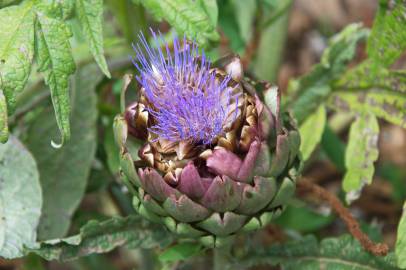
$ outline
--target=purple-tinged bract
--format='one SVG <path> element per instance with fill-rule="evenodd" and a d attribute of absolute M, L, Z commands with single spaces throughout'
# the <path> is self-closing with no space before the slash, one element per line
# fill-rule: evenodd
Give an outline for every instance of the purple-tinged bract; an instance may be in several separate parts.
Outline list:
<path fill-rule="evenodd" d="M 140 45 L 134 46 L 139 58 L 135 64 L 139 71 L 140 92 L 137 100 L 131 102 L 122 114 L 115 118 L 114 127 L 115 137 L 120 149 L 120 162 L 124 182 L 133 196 L 133 207 L 140 215 L 153 222 L 162 224 L 179 237 L 191 237 L 209 248 L 225 244 L 238 233 L 251 231 L 265 226 L 279 215 L 294 192 L 301 164 L 299 152 L 300 137 L 293 120 L 285 113 L 281 116 L 279 91 L 271 83 L 255 81 L 244 75 L 241 59 L 238 55 L 228 55 L 211 64 L 193 43 L 187 43 L 185 39 L 175 40 L 168 45 L 162 42 L 162 38 L 152 33 L 155 43 L 165 44 L 159 49 L 148 45 L 144 36 L 140 35 Z M 136 144 L 140 146 L 137 153 L 133 150 Z M 268 103 L 261 100 L 262 93 Z"/>
<path fill-rule="evenodd" d="M 231 100 L 239 98 L 232 95 L 231 91 L 227 86 L 231 78 L 227 76 L 223 78 L 216 77 L 216 73 L 211 71 L 211 64 L 202 51 L 200 55 L 197 44 L 187 42 L 186 38 L 182 39 L 174 38 L 173 43 L 173 53 L 165 41 L 163 47 L 155 47 L 149 46 L 143 34 L 139 34 L 140 43 L 133 45 L 138 61 L 133 61 L 140 74 L 137 79 L 145 90 L 144 94 L 150 105 L 147 109 L 154 120 L 154 124 L 149 128 L 150 132 L 164 139 L 177 142 L 185 140 L 190 140 L 198 143 L 209 144 L 219 135 L 223 134 L 225 125 L 229 118 Z M 156 44 L 162 43 L 163 39 L 151 31 Z"/>

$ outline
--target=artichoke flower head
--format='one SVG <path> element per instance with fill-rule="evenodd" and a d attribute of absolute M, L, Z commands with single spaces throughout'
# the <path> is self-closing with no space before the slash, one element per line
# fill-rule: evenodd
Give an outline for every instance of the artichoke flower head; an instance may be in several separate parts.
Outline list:
<path fill-rule="evenodd" d="M 288 115 L 280 116 L 278 91 L 268 83 L 258 83 L 244 77 L 242 65 L 238 56 L 230 55 L 212 64 L 196 44 L 187 40 L 175 38 L 171 47 L 166 43 L 161 47 L 151 47 L 141 33 L 139 42 L 134 48 L 137 58 L 133 61 L 139 73 L 137 79 L 140 85 L 138 100 L 127 107 L 125 113 L 115 119 L 115 135 L 121 150 L 121 167 L 125 181 L 134 195 L 134 209 L 150 220 L 164 224 L 176 234 L 200 239 L 202 243 L 211 246 L 220 245 L 223 240 L 239 232 L 257 229 L 267 224 L 281 212 L 287 200 L 294 192 L 297 173 L 300 166 L 298 151 L 300 140 L 296 127 Z M 132 155 L 128 149 L 130 139 L 143 140 L 137 156 Z M 154 41 L 158 44 L 164 40 L 151 31 Z M 265 105 L 257 93 L 265 96 L 269 106 Z"/>

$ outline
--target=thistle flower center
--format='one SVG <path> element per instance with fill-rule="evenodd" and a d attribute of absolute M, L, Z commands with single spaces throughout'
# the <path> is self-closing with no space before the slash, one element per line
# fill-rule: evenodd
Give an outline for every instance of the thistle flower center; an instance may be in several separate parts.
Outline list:
<path fill-rule="evenodd" d="M 148 103 L 147 110 L 153 118 L 153 124 L 148 130 L 158 136 L 156 137 L 172 141 L 191 140 L 198 143 L 209 144 L 218 136 L 224 132 L 224 127 L 229 118 L 231 104 L 234 99 L 238 105 L 238 96 L 233 96 L 231 89 L 227 86 L 231 78 L 228 76 L 220 78 L 211 68 L 211 63 L 205 56 L 203 50 L 201 54 L 196 43 L 188 43 L 186 39 L 180 40 L 174 37 L 173 44 L 173 54 L 170 50 L 168 43 L 164 42 L 164 48 L 149 46 L 144 35 L 140 34 L 140 43 L 132 45 L 137 55 L 138 61 L 132 61 L 140 73 L 137 79 L 144 89 L 144 93 Z M 162 36 L 158 37 L 152 30 L 151 32 L 156 44 L 163 40 Z"/>

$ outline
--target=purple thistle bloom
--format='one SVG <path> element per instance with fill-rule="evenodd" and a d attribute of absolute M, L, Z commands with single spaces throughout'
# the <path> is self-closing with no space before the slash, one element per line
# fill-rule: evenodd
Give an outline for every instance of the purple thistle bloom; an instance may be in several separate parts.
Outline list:
<path fill-rule="evenodd" d="M 173 43 L 173 54 L 171 54 L 168 43 L 164 42 L 165 48 L 149 46 L 142 32 L 139 36 L 140 43 L 132 46 L 136 52 L 138 63 L 133 59 L 134 64 L 140 73 L 137 79 L 145 90 L 145 95 L 150 105 L 147 109 L 154 120 L 154 125 L 148 130 L 161 138 L 171 141 L 191 140 L 197 143 L 209 144 L 218 136 L 224 133 L 224 126 L 229 123 L 230 104 L 233 99 L 238 105 L 238 96 L 232 96 L 232 89 L 227 86 L 231 78 L 227 76 L 222 79 L 216 77 L 216 73 L 210 69 L 211 63 L 205 56 L 203 51 L 199 56 L 199 50 L 196 42 L 188 43 L 185 37 L 181 40 L 175 37 Z M 151 30 L 154 39 L 157 44 L 164 39 L 158 36 Z M 235 112 L 237 116 L 237 107 Z"/>

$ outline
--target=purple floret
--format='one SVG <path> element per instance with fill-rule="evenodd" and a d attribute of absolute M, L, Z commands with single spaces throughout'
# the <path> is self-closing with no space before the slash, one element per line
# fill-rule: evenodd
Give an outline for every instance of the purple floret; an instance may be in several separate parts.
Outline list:
<path fill-rule="evenodd" d="M 153 117 L 156 123 L 148 130 L 161 138 L 172 141 L 191 140 L 198 143 L 210 144 L 213 139 L 224 132 L 223 128 L 230 112 L 230 104 L 232 99 L 237 99 L 226 86 L 230 80 L 229 76 L 222 79 L 216 77 L 216 73 L 210 70 L 211 62 L 205 57 L 204 52 L 200 54 L 196 43 L 189 43 L 184 37 L 182 41 L 174 37 L 173 44 L 173 54 L 170 50 L 168 43 L 164 42 L 164 47 L 153 47 L 148 44 L 142 32 L 139 37 L 140 43 L 133 45 L 138 61 L 133 61 L 140 74 L 137 79 L 145 90 L 145 95 L 151 105 L 148 110 Z M 155 43 L 159 44 L 163 39 L 151 31 Z"/>

